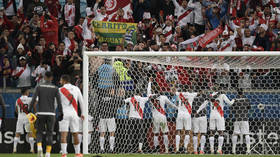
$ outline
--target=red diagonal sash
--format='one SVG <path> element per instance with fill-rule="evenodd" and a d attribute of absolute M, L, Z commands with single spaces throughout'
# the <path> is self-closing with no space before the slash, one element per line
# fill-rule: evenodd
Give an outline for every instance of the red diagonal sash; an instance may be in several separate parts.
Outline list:
<path fill-rule="evenodd" d="M 133 97 L 131 98 L 131 102 L 136 110 L 139 114 L 142 120 L 143 118 L 143 111 L 136 99 Z"/>
<path fill-rule="evenodd" d="M 182 20 L 184 18 L 190 13 L 193 11 L 190 9 L 186 11 L 184 13 L 178 17 L 178 22 Z"/>
<path fill-rule="evenodd" d="M 222 49 L 221 47 L 221 51 L 223 51 L 230 46 L 230 43 L 226 44 Z"/>
<path fill-rule="evenodd" d="M 5 8 L 6 9 L 10 7 L 13 3 L 13 0 L 10 0 Z"/>
<path fill-rule="evenodd" d="M 17 77 L 20 77 L 25 70 L 26 69 L 26 65 L 24 68 L 14 75 Z"/>
<path fill-rule="evenodd" d="M 183 95 L 184 94 L 180 93 L 179 97 L 186 108 L 188 111 L 190 115 L 192 112 L 192 108 L 188 101 Z"/>
<path fill-rule="evenodd" d="M 156 108 L 158 112 L 164 115 L 166 115 L 165 111 L 164 110 L 156 100 L 155 101 L 153 104 L 155 108 Z"/>
<path fill-rule="evenodd" d="M 222 108 L 217 101 L 215 101 L 213 102 L 214 106 L 218 109 L 217 110 L 221 116 L 222 117 L 224 117 L 224 112 Z"/>
<path fill-rule="evenodd" d="M 20 98 L 18 98 L 17 103 L 19 106 L 21 111 L 22 111 L 27 114 L 28 114 L 27 109 L 28 108 L 24 108 L 28 106 L 24 106 L 24 104 Z"/>
<path fill-rule="evenodd" d="M 73 96 L 67 89 L 63 87 L 63 88 L 60 89 L 61 93 L 69 100 L 70 104 L 72 104 L 76 112 L 78 113 L 78 107 L 77 102 Z"/>
<path fill-rule="evenodd" d="M 166 37 L 167 37 L 172 34 L 172 30 L 171 30 L 163 35 L 165 36 Z"/>

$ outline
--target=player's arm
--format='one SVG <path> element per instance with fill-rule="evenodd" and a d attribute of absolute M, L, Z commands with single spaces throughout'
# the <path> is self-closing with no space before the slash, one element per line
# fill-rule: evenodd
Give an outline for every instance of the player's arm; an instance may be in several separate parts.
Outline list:
<path fill-rule="evenodd" d="M 231 106 L 235 101 L 236 100 L 232 99 L 231 102 L 225 94 L 222 94 L 222 98 L 224 102 Z"/>
<path fill-rule="evenodd" d="M 84 120 L 84 114 L 85 116 L 84 110 L 84 106 L 83 97 L 81 92 L 79 88 L 77 88 L 78 94 L 78 100 L 80 105 L 78 106 L 80 106 L 81 114 L 81 119 Z"/>
<path fill-rule="evenodd" d="M 206 108 L 206 107 L 209 103 L 209 101 L 207 100 L 203 102 L 197 111 L 197 114 L 202 110 L 205 108 Z"/>
<path fill-rule="evenodd" d="M 5 103 L 3 98 L 1 94 L 0 96 L 0 104 L 2 108 L 2 119 L 4 119 L 6 114 L 6 112 Z"/>
<path fill-rule="evenodd" d="M 166 97 L 165 98 L 165 103 L 177 109 L 179 108 Z"/>
<path fill-rule="evenodd" d="M 63 118 L 63 114 L 61 100 L 61 96 L 58 88 L 57 87 L 55 98 L 57 103 L 58 113 L 59 114 L 58 117 L 58 121 L 61 121 Z"/>
<path fill-rule="evenodd" d="M 36 109 L 36 100 L 39 94 L 39 89 L 40 89 L 38 85 L 35 89 L 35 91 L 32 97 L 32 98 L 29 109 L 27 110 L 30 112 L 31 112 L 33 108 L 34 112 L 35 114 L 37 110 Z"/>

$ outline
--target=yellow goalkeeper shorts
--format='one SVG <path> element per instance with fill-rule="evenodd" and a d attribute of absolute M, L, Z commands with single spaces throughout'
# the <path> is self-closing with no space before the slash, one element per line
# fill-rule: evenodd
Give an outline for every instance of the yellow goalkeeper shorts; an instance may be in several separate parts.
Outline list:
<path fill-rule="evenodd" d="M 28 115 L 27 113 L 27 117 L 29 121 L 30 125 L 30 130 L 32 133 L 32 135 L 35 139 L 36 137 L 36 133 L 37 131 L 35 127 L 35 123 L 37 119 L 37 118 L 33 113 L 29 113 Z"/>

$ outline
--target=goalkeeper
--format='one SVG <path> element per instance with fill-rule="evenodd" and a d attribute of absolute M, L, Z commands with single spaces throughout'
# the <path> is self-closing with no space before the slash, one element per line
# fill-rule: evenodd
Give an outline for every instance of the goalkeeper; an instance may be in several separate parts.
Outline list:
<path fill-rule="evenodd" d="M 37 147 L 38 157 L 43 157 L 43 150 L 42 146 L 43 136 L 43 131 L 46 131 L 46 153 L 45 157 L 50 157 L 53 139 L 53 133 L 55 122 L 55 112 L 56 114 L 55 101 L 55 99 L 58 105 L 58 118 L 59 122 L 61 120 L 63 116 L 62 111 L 61 100 L 58 88 L 54 85 L 51 83 L 53 79 L 53 75 L 52 72 L 46 72 L 44 77 L 45 81 L 45 83 L 41 84 L 36 87 L 35 92 L 32 98 L 31 105 L 30 103 L 29 111 L 33 111 L 31 110 L 34 109 L 34 111 L 37 115 L 36 127 L 37 129 Z M 38 97 L 38 104 L 36 108 L 35 104 L 36 100 Z"/>
<path fill-rule="evenodd" d="M 236 154 L 236 147 L 237 143 L 238 135 L 245 135 L 245 138 L 247 150 L 246 153 L 249 154 L 250 154 L 250 133 L 249 128 L 248 115 L 250 108 L 251 108 L 249 99 L 244 96 L 242 89 L 239 89 L 238 92 L 237 98 L 236 98 L 234 103 L 232 106 L 232 113 L 235 115 L 234 130 L 232 138 L 232 145 L 233 143 L 232 152 L 234 154 Z"/>

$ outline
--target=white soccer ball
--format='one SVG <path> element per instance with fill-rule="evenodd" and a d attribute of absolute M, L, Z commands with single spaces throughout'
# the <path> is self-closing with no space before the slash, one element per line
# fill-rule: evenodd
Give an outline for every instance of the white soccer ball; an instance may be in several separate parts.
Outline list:
<path fill-rule="evenodd" d="M 258 108 L 259 110 L 263 110 L 265 107 L 265 105 L 260 103 L 259 105 L 258 103 Z"/>

